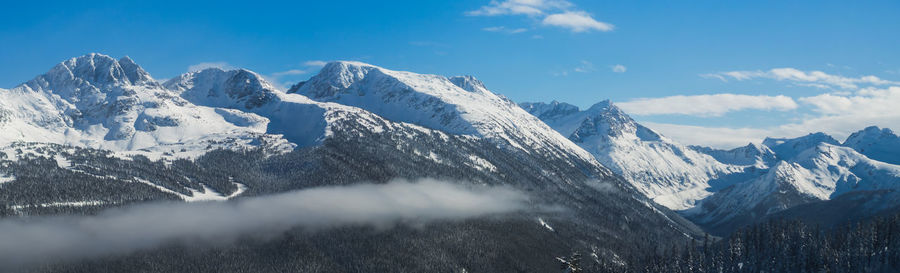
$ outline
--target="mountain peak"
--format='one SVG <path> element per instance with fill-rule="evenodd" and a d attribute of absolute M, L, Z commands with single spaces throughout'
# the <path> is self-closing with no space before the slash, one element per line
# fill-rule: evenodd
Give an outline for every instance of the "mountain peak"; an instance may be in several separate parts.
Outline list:
<path fill-rule="evenodd" d="M 135 85 L 150 82 L 154 82 L 152 78 L 149 73 L 136 63 L 128 56 L 123 56 L 118 62 L 124 72 L 126 77 L 130 82 L 130 83 Z"/>
<path fill-rule="evenodd" d="M 583 120 L 580 126 L 569 138 L 576 142 L 584 141 L 585 137 L 598 136 L 616 138 L 624 137 L 629 138 L 635 138 L 642 141 L 658 141 L 663 140 L 662 136 L 654 131 L 639 124 L 609 100 L 605 100 L 593 105 L 585 111 L 587 118 Z"/>
<path fill-rule="evenodd" d="M 600 126 L 603 127 L 601 131 L 606 131 L 609 136 L 619 136 L 625 134 L 635 134 L 638 128 L 637 123 L 609 100 L 604 100 L 593 105 L 589 108 L 586 111 L 592 119 L 589 122 L 596 126 Z M 579 132 L 583 134 L 585 132 Z"/>
<path fill-rule="evenodd" d="M 876 126 L 869 126 L 864 129 L 854 133 L 849 136 L 847 140 L 845 140 L 845 144 L 861 140 L 865 138 L 885 138 L 889 139 L 898 138 L 898 137 L 891 129 L 887 128 L 880 128 Z"/>
<path fill-rule="evenodd" d="M 467 91 L 472 92 L 483 92 L 487 90 L 487 89 L 482 82 L 473 76 L 469 75 L 465 75 L 463 76 L 456 76 L 449 78 L 450 82 L 459 87 Z"/>
<path fill-rule="evenodd" d="M 586 112 L 591 113 L 595 115 L 603 116 L 612 121 L 619 123 L 629 122 L 633 123 L 634 121 L 623 111 L 609 100 L 603 100 L 603 101 L 596 103 L 587 109 Z"/>
<path fill-rule="evenodd" d="M 817 146 L 822 143 L 825 143 L 835 145 L 840 145 L 840 143 L 831 136 L 821 132 L 811 133 L 805 136 L 794 138 L 777 138 L 767 137 L 762 144 L 768 147 L 775 152 L 776 156 L 781 159 L 789 159 L 806 150 Z"/>
<path fill-rule="evenodd" d="M 761 168 L 767 166 L 776 161 L 775 153 L 768 147 L 761 144 L 754 143 L 750 143 L 747 145 L 728 150 L 723 150 L 700 146 L 691 146 L 689 147 L 699 152 L 707 154 L 713 157 L 718 161 L 726 164 L 739 165 L 754 165 Z"/>
<path fill-rule="evenodd" d="M 579 142 L 590 136 L 606 136 L 610 137 L 633 136 L 646 141 L 653 141 L 662 140 L 661 136 L 650 129 L 642 126 L 636 122 L 628 115 L 609 100 L 604 100 L 593 105 L 586 110 L 580 111 L 578 107 L 571 104 L 555 101 L 548 103 L 521 103 L 520 106 L 528 112 L 542 120 L 553 128 L 574 141 Z"/>
<path fill-rule="evenodd" d="M 870 158 L 892 164 L 900 164 L 900 136 L 896 135 L 891 129 L 885 128 L 880 128 L 875 126 L 871 126 L 852 134 L 845 141 L 843 145 L 850 147 Z"/>
<path fill-rule="evenodd" d="M 577 106 L 570 104 L 554 100 L 549 103 L 539 102 L 527 102 L 519 103 L 519 106 L 533 115 L 546 122 L 549 120 L 553 120 L 579 112 L 580 110 Z"/>
<path fill-rule="evenodd" d="M 339 91 L 349 88 L 352 84 L 365 78 L 370 71 L 382 69 L 373 65 L 354 61 L 335 61 L 328 63 L 321 69 L 319 73 L 311 78 L 302 85 L 292 89 L 292 91 L 300 93 L 311 98 L 323 98 L 336 95 Z"/>
<path fill-rule="evenodd" d="M 594 111 L 622 111 L 612 103 L 611 100 L 607 99 L 596 103 L 590 107 L 589 106 L 589 110 L 594 109 L 596 110 Z"/>
<path fill-rule="evenodd" d="M 182 97 L 198 104 L 237 108 L 250 109 L 261 106 L 275 99 L 276 88 L 260 75 L 252 71 L 245 69 L 224 70 L 219 68 L 208 68 L 200 71 L 186 73 L 164 83 L 165 87 L 180 93 Z"/>
<path fill-rule="evenodd" d="M 100 89 L 104 86 L 111 85 L 139 85 L 146 84 L 155 85 L 156 83 L 146 71 L 129 58 L 125 57 L 118 61 L 109 56 L 97 53 L 90 53 L 85 55 L 69 59 L 59 63 L 46 73 L 24 84 L 33 90 L 51 90 L 64 93 L 75 89 L 92 88 Z"/>
<path fill-rule="evenodd" d="M 361 108 L 389 120 L 409 123 L 452 134 L 479 136 L 511 148 L 524 150 L 537 149 L 548 151 L 553 155 L 560 155 L 560 151 L 570 152 L 592 163 L 599 165 L 589 154 L 504 97 L 483 89 L 483 85 L 473 77 L 448 78 L 444 76 L 392 70 L 357 62 L 340 61 L 326 64 L 319 73 L 303 83 L 291 88 L 290 92 L 299 94 L 316 101 L 337 103 Z"/>

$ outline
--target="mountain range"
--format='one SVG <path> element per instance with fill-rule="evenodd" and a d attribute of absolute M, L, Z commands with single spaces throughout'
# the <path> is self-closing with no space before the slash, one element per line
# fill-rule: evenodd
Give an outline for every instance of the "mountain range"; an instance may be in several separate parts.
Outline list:
<path fill-rule="evenodd" d="M 887 128 L 869 127 L 853 134 L 842 143 L 823 133 L 815 133 L 795 138 L 767 138 L 760 144 L 751 143 L 745 146 L 727 150 L 682 145 L 636 122 L 609 101 L 602 101 L 583 111 L 570 104 L 555 102 L 548 103 L 521 103 L 522 107 L 543 120 L 552 127 L 592 154 L 602 163 L 631 183 L 640 191 L 660 204 L 677 211 L 714 234 L 727 234 L 738 228 L 774 217 L 810 215 L 810 208 L 830 207 L 848 203 L 847 198 L 881 200 L 856 206 L 852 209 L 843 208 L 844 215 L 832 217 L 819 217 L 816 222 L 834 225 L 849 219 L 865 218 L 896 210 L 900 205 L 896 192 L 900 187 L 900 170 L 895 155 L 900 154 L 897 135 Z"/>
<path fill-rule="evenodd" d="M 294 257 L 274 264 L 283 270 L 326 264 L 334 271 L 413 271 L 420 271 L 439 265 L 445 268 L 480 268 L 490 271 L 512 268 L 549 271 L 558 268 L 557 258 L 576 251 L 589 254 L 594 268 L 620 266 L 660 241 L 675 244 L 703 235 L 699 228 L 677 214 L 651 201 L 588 153 L 507 98 L 491 92 L 472 76 L 450 77 L 394 71 L 359 62 L 331 62 L 309 80 L 282 92 L 256 73 L 245 69 L 226 70 L 214 68 L 190 72 L 160 83 L 128 57 L 116 59 L 100 54 L 90 54 L 63 61 L 46 73 L 9 90 L 0 90 L 2 117 L 0 143 L 0 216 L 9 219 L 58 215 L 91 215 L 115 208 L 165 200 L 191 202 L 248 198 L 324 186 L 387 182 L 397 179 L 434 178 L 475 187 L 488 185 L 503 186 L 527 193 L 531 209 L 497 219 L 488 218 L 446 223 L 422 231 L 397 228 L 375 233 L 363 226 L 313 233 L 295 229 L 277 240 L 243 241 L 223 253 L 220 247 L 187 252 L 181 244 L 127 255 L 102 262 L 82 261 L 42 264 L 40 271 L 94 272 L 103 269 L 133 270 L 133 259 L 153 264 L 158 271 L 175 271 L 191 266 L 222 271 L 240 271 L 249 263 L 260 263 L 256 269 L 273 265 L 264 259 L 251 259 L 255 255 L 274 251 Z M 469 253 L 499 253 L 506 254 L 471 257 Z M 389 248 L 395 255 L 373 255 Z M 413 263 L 402 258 L 411 255 L 419 257 Z M 308 245 L 317 241 L 346 243 Z"/>
<path fill-rule="evenodd" d="M 0 93 L 0 220 L 59 215 L 93 215 L 111 209 L 159 201 L 192 202 L 248 198 L 317 187 L 433 178 L 470 186 L 503 186 L 527 193 L 530 209 L 500 218 L 473 219 L 424 229 L 404 228 L 376 231 L 359 226 L 311 233 L 299 229 L 260 243 L 250 237 L 232 245 L 198 250 L 178 244 L 102 260 L 41 264 L 35 272 L 91 272 L 102 270 L 134 271 L 136 264 L 152 264 L 152 271 L 178 271 L 190 266 L 198 270 L 235 271 L 278 265 L 271 271 L 301 271 L 320 266 L 337 271 L 423 271 L 436 266 L 462 271 L 554 271 L 560 259 L 574 252 L 585 253 L 592 262 L 586 268 L 613 271 L 648 252 L 702 238 L 704 231 L 719 235 L 771 217 L 793 217 L 830 224 L 880 215 L 900 207 L 900 138 L 890 130 L 869 126 L 841 143 L 822 132 L 796 138 L 768 138 L 761 143 L 727 150 L 680 144 L 637 122 L 608 100 L 584 110 L 566 103 L 517 103 L 491 91 L 474 76 L 449 77 L 391 70 L 360 62 L 342 61 L 328 63 L 313 77 L 282 91 L 251 70 L 211 68 L 189 72 L 160 83 L 128 56 L 118 59 L 94 53 L 62 61 L 44 74 Z M 842 212 L 832 216 L 814 213 L 825 209 Z M 372 254 L 388 250 L 394 255 Z M 258 258 L 259 253 L 276 253 Z"/>

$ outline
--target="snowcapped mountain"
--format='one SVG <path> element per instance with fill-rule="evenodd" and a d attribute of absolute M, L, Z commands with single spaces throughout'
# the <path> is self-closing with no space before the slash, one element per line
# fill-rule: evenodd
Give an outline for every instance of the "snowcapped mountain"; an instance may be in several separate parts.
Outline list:
<path fill-rule="evenodd" d="M 789 160 L 778 161 L 765 175 L 723 190 L 703 201 L 702 205 L 686 213 L 691 218 L 697 222 L 714 230 L 728 230 L 800 205 L 814 202 L 831 200 L 850 193 L 859 193 L 889 191 L 894 192 L 900 189 L 900 166 L 885 163 L 870 159 L 849 147 L 844 147 L 828 143 L 826 138 L 815 136 L 823 141 L 812 147 L 798 153 Z M 809 143 L 808 139 L 798 140 L 795 143 Z M 892 207 L 899 204 L 881 204 L 885 207 Z M 879 210 L 879 207 L 870 207 L 866 210 Z"/>
<path fill-rule="evenodd" d="M 871 126 L 850 135 L 842 145 L 850 147 L 870 158 L 884 162 L 894 164 L 900 164 L 900 138 L 891 130 L 887 128 L 881 129 L 875 126 Z"/>
<path fill-rule="evenodd" d="M 777 158 L 784 160 L 788 160 L 806 150 L 817 146 L 821 143 L 826 143 L 836 145 L 840 145 L 839 142 L 830 136 L 821 132 L 816 133 L 811 133 L 805 136 L 794 138 L 767 138 L 761 143 L 768 147 L 776 154 Z"/>
<path fill-rule="evenodd" d="M 236 124 L 227 120 L 213 108 L 193 105 L 159 84 L 145 71 L 128 57 L 117 60 L 101 54 L 90 54 L 67 60 L 53 67 L 50 71 L 14 88 L 0 92 L 0 111 L 5 118 L 1 125 L 4 132 L 0 137 L 0 142 L 25 141 L 54 143 L 99 148 L 117 151 L 141 151 L 147 154 L 180 153 L 184 156 L 195 156 L 206 147 L 239 147 L 268 138 L 263 135 L 265 128 L 254 122 Z"/>
<path fill-rule="evenodd" d="M 228 120 L 237 124 L 263 123 L 266 133 L 280 135 L 292 143 L 302 147 L 319 144 L 330 135 L 335 123 L 339 120 L 353 120 L 354 122 L 368 124 L 364 129 L 374 131 L 384 130 L 383 126 L 389 122 L 371 113 L 358 108 L 336 104 L 316 102 L 297 94 L 288 94 L 278 90 L 256 73 L 245 69 L 239 69 L 227 71 L 217 68 L 210 68 L 205 70 L 183 74 L 166 82 L 164 86 L 195 105 L 213 107 Z"/>
<path fill-rule="evenodd" d="M 551 103 L 522 103 L 521 107 L 541 119 L 549 125 L 592 154 L 598 161 L 626 179 L 642 192 L 658 203 L 675 210 L 681 210 L 693 207 L 695 202 L 713 194 L 708 189 L 713 187 L 710 182 L 730 174 L 742 172 L 746 166 L 726 164 L 718 161 L 712 156 L 698 152 L 691 148 L 677 143 L 644 126 L 640 125 L 609 101 L 600 102 L 583 111 L 572 105 L 555 101 Z M 718 181 L 725 185 L 730 181 Z"/>
<path fill-rule="evenodd" d="M 683 146 L 639 124 L 608 101 L 599 102 L 585 111 L 569 104 L 554 101 L 550 103 L 522 103 L 521 107 L 539 118 L 589 152 L 603 164 L 622 176 L 642 192 L 660 204 L 676 210 L 695 222 L 713 232 L 725 234 L 737 228 L 774 215 L 804 213 L 791 211 L 804 205 L 852 196 L 857 199 L 869 194 L 879 194 L 879 200 L 900 200 L 900 196 L 894 196 L 900 185 L 898 166 L 870 159 L 864 153 L 889 161 L 899 152 L 897 136 L 891 131 L 871 127 L 852 135 L 843 146 L 835 139 L 823 133 L 815 133 L 795 138 L 766 138 L 762 144 L 751 143 L 746 146 L 725 150 L 696 146 Z M 872 215 L 881 209 L 897 207 L 900 203 L 888 203 L 882 206 L 858 205 L 854 208 L 867 210 L 858 215 Z M 841 204 L 858 202 L 842 200 Z"/>
<path fill-rule="evenodd" d="M 410 123 L 453 134 L 467 135 L 489 139 L 502 146 L 506 146 L 528 152 L 564 158 L 573 158 L 599 166 L 592 156 L 505 97 L 497 95 L 487 90 L 481 82 L 470 76 L 449 78 L 437 75 L 429 75 L 390 70 L 363 63 L 342 61 L 329 63 L 322 68 L 321 72 L 307 81 L 292 87 L 289 92 L 303 95 L 317 101 L 331 102 L 358 107 L 376 114 L 389 120 Z"/>
<path fill-rule="evenodd" d="M 157 200 L 223 200 L 309 188 L 367 182 L 383 183 L 395 179 L 438 178 L 473 185 L 502 185 L 526 192 L 535 208 L 563 207 L 552 212 L 536 209 L 506 219 L 449 223 L 429 233 L 394 232 L 390 241 L 348 233 L 347 241 L 367 240 L 362 247 L 376 245 L 399 248 L 410 241 L 447 247 L 443 239 L 475 234 L 477 240 L 462 240 L 450 252 L 515 250 L 524 243 L 531 246 L 522 256 L 528 268 L 555 268 L 554 255 L 578 249 L 610 264 L 643 247 L 632 242 L 680 242 L 700 234 L 698 229 L 684 218 L 652 202 L 593 158 L 589 153 L 501 95 L 494 94 L 473 76 L 447 77 L 395 71 L 355 62 L 336 62 L 326 65 L 319 74 L 285 92 L 273 87 L 258 74 L 245 69 L 223 70 L 214 68 L 184 74 L 160 84 L 129 58 L 117 60 L 98 53 L 70 59 L 19 87 L 0 91 L 0 217 L 38 216 L 65 213 L 92 213 L 105 209 Z M 453 264 L 460 256 L 432 255 L 428 264 Z M 321 253 L 345 253 L 328 246 L 317 246 Z M 182 258 L 162 261 L 176 265 Z"/>

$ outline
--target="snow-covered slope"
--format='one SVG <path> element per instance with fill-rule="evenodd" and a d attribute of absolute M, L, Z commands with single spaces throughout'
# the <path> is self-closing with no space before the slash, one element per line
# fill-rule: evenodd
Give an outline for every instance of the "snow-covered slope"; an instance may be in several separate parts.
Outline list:
<path fill-rule="evenodd" d="M 466 184 L 501 185 L 526 192 L 532 205 L 562 209 L 527 211 L 510 219 L 486 219 L 485 224 L 447 223 L 437 232 L 391 235 L 391 241 L 364 245 L 403 246 L 402 242 L 429 240 L 445 243 L 441 238 L 458 238 L 478 231 L 474 238 L 498 238 L 492 234 L 504 234 L 516 239 L 476 246 L 484 240 L 460 240 L 460 250 L 499 249 L 504 252 L 521 248 L 522 239 L 535 245 L 522 260 L 533 261 L 577 248 L 592 251 L 596 259 L 611 260 L 643 248 L 643 242 L 680 244 L 700 234 L 687 220 L 647 199 L 578 146 L 508 100 L 489 91 L 475 77 L 446 77 L 391 71 L 364 64 L 343 62 L 328 64 L 319 75 L 289 93 L 281 92 L 252 71 L 211 69 L 188 73 L 159 84 L 129 59 L 117 60 L 96 53 L 64 62 L 60 68 L 12 90 L 0 90 L 4 131 L 0 135 L 9 141 L 52 142 L 48 143 L 13 143 L 0 150 L 0 217 L 96 212 L 101 209 L 157 200 L 224 200 L 315 187 L 430 177 Z M 200 155 L 188 160 L 155 161 L 139 156 L 122 158 L 120 152 L 159 152 L 159 148 L 174 155 Z M 257 146 L 274 140 L 296 150 L 274 154 L 262 149 L 208 151 L 209 149 Z M 457 255 L 427 255 L 441 260 L 460 261 Z M 552 232 L 536 221 L 538 217 L 554 227 Z M 100 149 L 72 148 L 83 145 Z M 316 95 L 314 101 L 304 95 Z"/>
<path fill-rule="evenodd" d="M 773 151 L 764 145 L 753 143 L 751 143 L 745 146 L 727 150 L 716 149 L 707 147 L 697 146 L 691 146 L 691 148 L 699 152 L 707 154 L 713 157 L 720 162 L 728 164 L 739 165 L 750 165 L 759 168 L 766 168 L 775 163 L 777 159 L 774 151 Z"/>
<path fill-rule="evenodd" d="M 245 146 L 269 137 L 263 135 L 265 126 L 259 119 L 251 119 L 247 122 L 239 124 L 227 121 L 216 109 L 193 105 L 157 83 L 149 74 L 127 57 L 117 60 L 101 54 L 89 54 L 67 60 L 55 66 L 48 72 L 12 89 L 0 91 L 0 111 L 4 117 L 0 142 L 22 141 L 45 142 L 99 148 L 117 151 L 140 151 L 156 155 L 181 153 L 185 156 L 197 156 L 199 151 L 215 147 Z"/>
<path fill-rule="evenodd" d="M 723 190 L 703 201 L 702 205 L 686 213 L 692 218 L 702 224 L 716 228 L 724 226 L 732 227 L 752 220 L 761 218 L 798 205 L 816 201 L 829 200 L 851 192 L 862 192 L 900 189 L 900 166 L 885 163 L 870 159 L 850 148 L 834 145 L 824 141 L 815 146 L 797 153 L 792 159 L 780 161 L 764 175 L 755 179 Z M 898 204 L 884 204 L 890 207 Z"/>
<path fill-rule="evenodd" d="M 817 146 L 821 143 L 826 143 L 835 145 L 839 145 L 840 143 L 832 137 L 819 131 L 818 133 L 811 133 L 805 136 L 794 138 L 766 138 L 762 144 L 768 147 L 775 153 L 777 158 L 783 160 L 788 160 L 806 150 Z"/>
<path fill-rule="evenodd" d="M 297 94 L 287 94 L 278 90 L 256 73 L 243 69 L 225 71 L 217 68 L 212 68 L 201 71 L 183 74 L 164 83 L 165 86 L 193 104 L 214 107 L 230 121 L 240 124 L 251 123 L 250 119 L 257 116 L 262 117 L 265 123 L 264 131 L 270 134 L 279 134 L 289 141 L 302 147 L 318 144 L 330 134 L 331 127 L 336 119 L 351 119 L 361 123 L 374 125 L 365 128 L 375 131 L 384 130 L 375 124 L 380 124 L 381 118 L 371 113 L 358 108 L 329 103 L 316 102 Z"/>
<path fill-rule="evenodd" d="M 292 92 L 306 96 L 316 101 L 333 102 L 362 108 L 389 120 L 410 123 L 452 134 L 467 135 L 489 139 L 502 146 L 559 158 L 573 158 L 599 166 L 591 155 L 506 98 L 490 92 L 478 81 L 471 76 L 448 78 L 443 76 L 394 71 L 363 63 L 343 61 L 328 63 L 318 74 L 307 81 L 291 88 Z"/>
<path fill-rule="evenodd" d="M 870 158 L 884 162 L 894 164 L 900 164 L 900 138 L 891 129 L 885 128 L 881 129 L 875 126 L 872 126 L 858 132 L 851 134 L 843 144 L 845 146 L 850 147 Z"/>
<path fill-rule="evenodd" d="M 677 143 L 644 126 L 640 125 L 609 101 L 599 102 L 583 112 L 573 105 L 555 102 L 549 103 L 522 103 L 521 107 L 541 119 L 549 125 L 589 152 L 600 162 L 625 178 L 641 191 L 659 203 L 672 209 L 681 210 L 693 207 L 696 202 L 713 193 L 707 190 L 712 187 L 709 182 L 716 179 L 724 180 L 726 175 L 743 171 L 745 167 L 721 163 L 711 156 Z M 732 181 L 718 181 L 727 184 Z"/>

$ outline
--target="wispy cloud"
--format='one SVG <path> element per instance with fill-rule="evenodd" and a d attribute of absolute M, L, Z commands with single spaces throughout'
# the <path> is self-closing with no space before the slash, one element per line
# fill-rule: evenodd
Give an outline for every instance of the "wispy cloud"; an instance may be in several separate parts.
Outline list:
<path fill-rule="evenodd" d="M 627 71 L 627 69 L 624 65 L 618 64 L 611 66 L 611 70 L 616 73 L 623 73 Z"/>
<path fill-rule="evenodd" d="M 753 109 L 783 111 L 795 111 L 794 118 L 781 124 L 751 128 L 729 128 L 657 123 L 648 123 L 644 124 L 684 143 L 725 148 L 738 146 L 750 141 L 757 142 L 768 136 L 775 137 L 797 137 L 813 132 L 823 132 L 831 135 L 838 139 L 842 139 L 859 130 L 872 125 L 896 129 L 900 129 L 900 111 L 896 111 L 896 106 L 900 104 L 900 82 L 886 80 L 872 75 L 852 77 L 830 74 L 820 71 L 804 71 L 792 68 L 778 68 L 770 70 L 732 71 L 700 75 L 725 81 L 743 81 L 755 79 L 768 79 L 786 82 L 790 85 L 812 87 L 829 90 L 827 93 L 810 96 L 793 98 L 782 96 L 771 97 L 738 95 L 720 96 L 700 99 L 694 96 L 677 96 L 662 98 L 641 99 L 619 104 L 627 112 L 637 115 L 648 114 L 679 114 L 719 116 L 729 112 L 744 109 Z"/>
<path fill-rule="evenodd" d="M 766 71 L 759 70 L 751 71 L 733 71 L 705 74 L 701 74 L 702 77 L 719 79 L 725 81 L 731 80 L 744 81 L 759 78 L 772 79 L 780 81 L 787 81 L 800 84 L 813 84 L 817 87 L 835 87 L 843 89 L 854 89 L 859 88 L 859 85 L 877 85 L 900 84 L 900 82 L 896 82 L 885 80 L 875 76 L 848 77 L 830 74 L 820 71 L 804 71 L 793 68 L 777 68 Z"/>
<path fill-rule="evenodd" d="M 892 86 L 885 88 L 866 88 L 844 95 L 837 93 L 830 93 L 807 97 L 797 98 L 801 105 L 809 106 L 815 115 L 809 115 L 803 116 L 798 120 L 779 125 L 756 128 L 729 128 L 698 126 L 645 122 L 644 124 L 682 143 L 727 148 L 735 147 L 750 142 L 759 142 L 766 137 L 797 137 L 813 132 L 824 132 L 833 136 L 838 139 L 844 139 L 854 132 L 873 125 L 895 129 L 900 129 L 900 111 L 896 111 L 896 106 L 900 104 L 900 86 Z M 630 111 L 641 111 L 632 106 Z M 625 109 L 624 103 L 620 103 L 621 108 Z"/>
<path fill-rule="evenodd" d="M 763 110 L 786 111 L 798 108 L 798 104 L 791 98 L 786 96 L 744 95 L 738 94 L 723 93 L 719 94 L 686 96 L 682 95 L 657 98 L 642 98 L 616 104 L 626 112 L 635 115 L 666 115 L 673 114 L 695 116 L 721 116 L 730 112 L 745 110 Z"/>
<path fill-rule="evenodd" d="M 201 71 L 210 68 L 218 68 L 224 70 L 232 70 L 237 68 L 226 62 L 220 61 L 218 62 L 204 62 L 192 65 L 190 65 L 187 69 L 188 72 L 192 72 Z"/>
<path fill-rule="evenodd" d="M 327 63 L 326 61 L 318 60 L 311 60 L 303 63 L 304 66 L 315 67 L 322 67 L 326 65 Z"/>
<path fill-rule="evenodd" d="M 594 71 L 595 71 L 594 64 L 588 61 L 582 60 L 580 65 L 577 67 L 573 69 L 573 71 L 581 73 L 588 73 Z"/>
<path fill-rule="evenodd" d="M 571 2 L 558 0 L 513 0 L 497 1 L 495 0 L 486 5 L 474 10 L 464 13 L 469 16 L 486 16 L 517 15 L 526 16 L 534 20 L 538 21 L 541 25 L 564 28 L 574 32 L 604 31 L 611 31 L 615 28 L 612 24 L 596 20 L 592 15 L 585 11 L 577 9 Z"/>
<path fill-rule="evenodd" d="M 570 72 L 581 73 L 589 73 L 597 70 L 596 69 L 593 63 L 589 61 L 585 60 L 581 60 L 578 65 L 573 68 L 561 70 L 551 71 L 550 74 L 554 76 L 568 76 Z"/>
<path fill-rule="evenodd" d="M 308 72 L 303 70 L 297 69 L 292 69 L 290 70 L 279 72 L 273 73 L 272 76 L 277 77 L 292 75 L 298 75 L 305 74 Z"/>
<path fill-rule="evenodd" d="M 825 94 L 809 97 L 799 98 L 801 102 L 809 104 L 813 106 L 816 112 L 827 115 L 843 115 L 854 114 L 881 115 L 892 114 L 898 112 L 896 107 L 900 106 L 900 87 L 896 86 L 892 86 L 884 89 L 872 88 L 868 88 L 860 90 L 850 95 L 841 95 L 834 93 Z"/>
<path fill-rule="evenodd" d="M 526 196 L 517 191 L 502 187 L 468 187 L 455 183 L 432 180 L 423 180 L 416 182 L 396 181 L 385 184 L 368 184 L 317 188 L 268 196 L 248 198 L 232 202 L 154 204 L 108 211 L 92 216 L 70 216 L 0 220 L 0 269 L 10 269 L 31 264 L 46 263 L 50 259 L 59 261 L 101 257 L 114 254 L 124 254 L 179 242 L 202 243 L 230 242 L 241 236 L 253 233 L 278 234 L 296 228 L 311 231 L 348 226 L 373 226 L 379 228 L 389 228 L 398 224 L 417 225 L 437 221 L 451 221 L 517 211 L 525 208 Z"/>
<path fill-rule="evenodd" d="M 649 122 L 642 122 L 640 123 L 680 143 L 688 145 L 698 145 L 724 149 L 728 149 L 746 145 L 749 143 L 759 143 L 766 137 L 773 136 L 772 131 L 766 129 L 754 128 L 736 128 L 700 126 Z"/>
<path fill-rule="evenodd" d="M 574 32 L 585 32 L 593 30 L 601 31 L 605 32 L 614 30 L 614 26 L 611 24 L 595 20 L 590 14 L 582 11 L 569 11 L 564 13 L 552 14 L 546 17 L 542 21 L 543 25 L 566 28 Z"/>
<path fill-rule="evenodd" d="M 307 74 L 313 72 L 326 65 L 327 63 L 326 61 L 318 60 L 310 60 L 302 63 L 303 69 L 291 69 L 283 71 L 275 72 L 265 76 L 267 80 L 281 90 L 285 89 L 292 84 L 289 82 L 282 81 L 282 78 L 301 75 Z"/>
<path fill-rule="evenodd" d="M 573 4 L 567 1 L 551 0 L 514 0 L 498 1 L 494 0 L 487 5 L 483 6 L 476 10 L 466 12 L 466 15 L 473 16 L 486 16 L 509 15 L 537 15 L 544 14 L 547 10 L 556 9 L 564 9 L 574 6 Z"/>
<path fill-rule="evenodd" d="M 503 26 L 497 26 L 493 27 L 487 27 L 482 29 L 482 30 L 490 32 L 498 32 L 510 34 L 515 34 L 522 33 L 528 31 L 528 29 L 524 28 L 507 28 Z"/>

